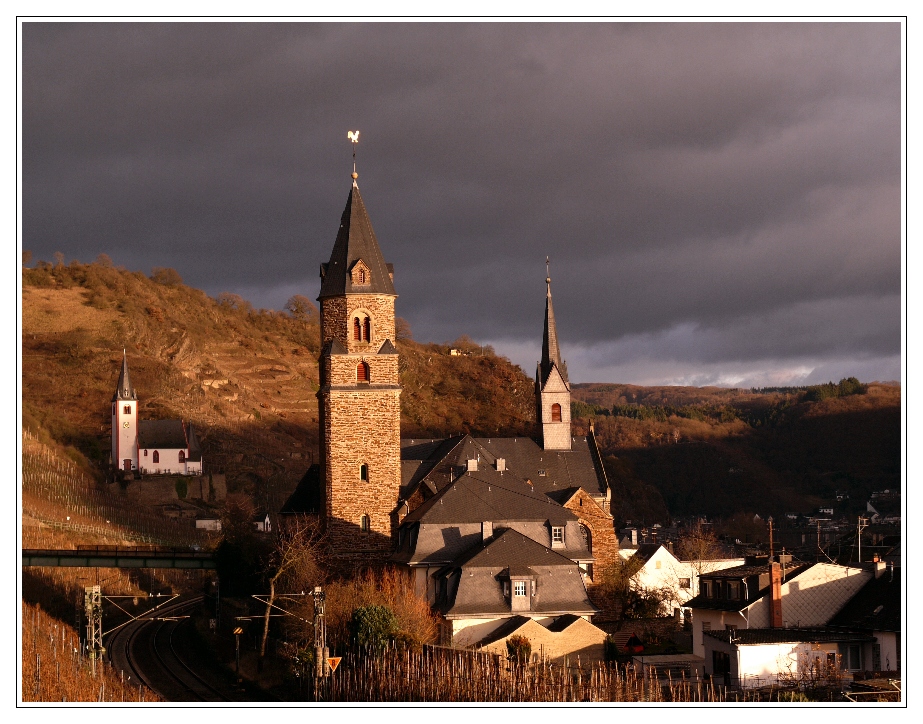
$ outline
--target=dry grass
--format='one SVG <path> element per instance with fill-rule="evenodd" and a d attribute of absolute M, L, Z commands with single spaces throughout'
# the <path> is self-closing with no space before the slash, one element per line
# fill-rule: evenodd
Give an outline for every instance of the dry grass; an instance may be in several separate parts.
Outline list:
<path fill-rule="evenodd" d="M 80 328 L 90 331 L 99 332 L 118 320 L 122 315 L 114 310 L 101 310 L 88 306 L 87 292 L 79 288 L 55 289 L 51 288 L 23 287 L 22 322 L 24 333 L 58 333 L 70 331 Z"/>
<path fill-rule="evenodd" d="M 28 702 L 163 702 L 161 698 L 148 689 L 134 685 L 130 680 L 122 681 L 122 677 L 100 661 L 96 662 L 95 673 L 90 662 L 80 649 L 79 637 L 72 627 L 46 613 L 39 607 L 23 602 L 22 607 L 22 675 L 20 701 Z"/>

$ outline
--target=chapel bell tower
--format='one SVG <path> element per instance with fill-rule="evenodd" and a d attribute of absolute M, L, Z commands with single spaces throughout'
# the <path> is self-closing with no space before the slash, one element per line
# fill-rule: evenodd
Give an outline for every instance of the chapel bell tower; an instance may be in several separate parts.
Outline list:
<path fill-rule="evenodd" d="M 112 444 L 111 457 L 113 466 L 120 470 L 127 471 L 136 470 L 138 466 L 138 400 L 130 381 L 126 354 L 123 349 L 123 360 L 116 390 L 112 399 Z"/>
<path fill-rule="evenodd" d="M 550 269 L 546 257 L 546 304 L 542 353 L 542 359 L 537 365 L 535 389 L 537 426 L 542 446 L 545 450 L 571 450 L 571 424 L 570 391 L 566 363 L 561 358 L 552 303 Z"/>

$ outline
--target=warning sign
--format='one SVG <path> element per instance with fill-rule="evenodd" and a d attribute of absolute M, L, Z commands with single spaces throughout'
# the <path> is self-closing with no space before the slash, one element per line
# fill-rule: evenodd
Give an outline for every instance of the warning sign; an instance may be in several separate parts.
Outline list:
<path fill-rule="evenodd" d="M 241 627 L 236 627 L 233 632 L 235 635 L 239 635 L 243 634 L 243 628 Z"/>
<path fill-rule="evenodd" d="M 335 671 L 342 659 L 342 657 L 327 657 L 327 662 L 330 667 L 331 672 Z"/>

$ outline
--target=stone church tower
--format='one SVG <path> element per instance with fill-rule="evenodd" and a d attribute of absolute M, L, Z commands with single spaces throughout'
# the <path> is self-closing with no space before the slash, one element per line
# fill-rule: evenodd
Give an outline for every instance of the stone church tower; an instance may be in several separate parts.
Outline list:
<path fill-rule="evenodd" d="M 320 433 L 320 482 L 326 534 L 332 551 L 340 558 L 354 557 L 357 564 L 389 554 L 392 548 L 392 514 L 397 504 L 401 481 L 400 448 L 400 393 L 397 352 L 393 343 L 395 332 L 393 269 L 384 260 L 355 179 L 356 172 L 329 262 L 321 265 L 320 315 L 322 350 L 320 360 L 319 417 Z"/>
<path fill-rule="evenodd" d="M 570 392 L 566 364 L 561 358 L 552 303 L 550 271 L 546 277 L 547 292 L 543 341 L 541 361 L 537 365 L 535 390 L 536 398 L 536 417 L 540 441 L 545 450 L 571 450 L 571 423 Z"/>
<path fill-rule="evenodd" d="M 130 381 L 126 354 L 123 349 L 123 361 L 116 389 L 112 399 L 112 444 L 111 457 L 113 466 L 121 470 L 129 471 L 138 469 L 138 399 Z"/>

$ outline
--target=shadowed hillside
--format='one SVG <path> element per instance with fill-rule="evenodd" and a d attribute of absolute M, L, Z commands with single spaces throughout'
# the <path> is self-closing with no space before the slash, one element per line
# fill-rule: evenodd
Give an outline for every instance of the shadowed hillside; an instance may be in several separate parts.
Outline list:
<path fill-rule="evenodd" d="M 593 421 L 602 453 L 617 456 L 619 475 L 633 492 L 621 517 L 655 521 L 662 502 L 674 517 L 700 513 L 722 517 L 744 512 L 777 515 L 784 512 L 810 512 L 835 500 L 837 491 L 846 491 L 850 498 L 835 505 L 838 512 L 860 512 L 872 490 L 900 488 L 901 459 L 900 444 L 901 388 L 888 384 L 861 385 L 850 379 L 839 383 L 768 391 L 671 387 L 644 388 L 628 385 L 574 385 L 575 430 L 582 431 Z"/>

